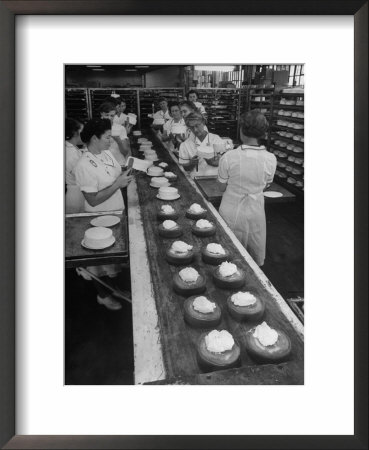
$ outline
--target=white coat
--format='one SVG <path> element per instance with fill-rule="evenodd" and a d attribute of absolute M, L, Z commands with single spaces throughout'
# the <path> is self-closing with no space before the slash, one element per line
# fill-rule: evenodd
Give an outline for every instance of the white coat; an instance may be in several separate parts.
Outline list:
<path fill-rule="evenodd" d="M 246 145 L 242 145 L 236 149 L 225 152 L 220 161 L 218 171 L 218 182 L 227 183 L 227 188 L 223 195 L 219 211 L 220 214 L 255 261 L 259 266 L 264 265 L 266 241 L 266 223 L 263 191 L 268 183 L 272 182 L 276 168 L 276 159 L 275 155 L 267 151 L 264 146 L 255 147 Z"/>
<path fill-rule="evenodd" d="M 121 173 L 121 167 L 115 159 L 111 152 L 107 150 L 102 151 L 100 155 L 95 155 L 86 150 L 76 166 L 75 171 L 76 180 L 82 192 L 91 193 L 98 192 L 112 185 L 117 178 Z M 111 197 L 95 207 L 91 206 L 85 199 L 84 207 L 86 212 L 108 211 L 124 209 L 124 203 L 121 191 L 119 188 Z"/>
<path fill-rule="evenodd" d="M 194 103 L 196 107 L 202 115 L 205 115 L 206 113 L 205 107 L 203 106 L 201 102 L 194 102 Z"/>
<path fill-rule="evenodd" d="M 222 138 L 215 134 L 209 133 L 202 142 L 192 133 L 188 139 L 180 145 L 179 152 L 179 164 L 187 164 L 193 157 L 199 156 L 198 169 L 194 169 L 191 173 L 191 176 L 202 175 L 216 175 L 218 171 L 218 168 L 207 164 L 206 160 L 214 157 L 215 154 L 213 145 L 223 143 Z"/>
<path fill-rule="evenodd" d="M 81 191 L 88 192 L 97 192 L 111 185 L 121 173 L 121 167 L 115 159 L 110 150 L 102 151 L 100 155 L 94 155 L 86 150 L 76 167 L 75 172 L 77 182 L 80 187 Z M 85 200 L 85 211 L 90 212 L 120 210 L 124 210 L 124 200 L 120 189 L 118 189 L 111 197 L 102 203 L 94 207 L 90 206 Z M 115 277 L 121 270 L 121 264 L 107 264 L 103 265 L 86 267 L 90 272 L 99 277 L 104 276 Z M 93 279 L 85 274 L 79 272 L 78 267 L 76 272 L 80 274 L 87 280 Z"/>
<path fill-rule="evenodd" d="M 161 110 L 159 110 L 152 115 L 152 117 L 154 120 L 153 124 L 156 125 L 164 125 L 164 124 L 166 121 L 171 119 L 171 117 L 168 109 L 165 113 Z"/>

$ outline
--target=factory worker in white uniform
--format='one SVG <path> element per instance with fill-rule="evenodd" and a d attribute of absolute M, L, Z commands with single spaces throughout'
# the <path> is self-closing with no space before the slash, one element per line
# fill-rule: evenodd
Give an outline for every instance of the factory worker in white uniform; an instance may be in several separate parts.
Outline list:
<path fill-rule="evenodd" d="M 195 104 L 195 105 L 198 110 L 202 115 L 206 115 L 206 111 L 204 106 L 203 106 L 201 102 L 198 101 L 198 95 L 196 91 L 194 90 L 190 90 L 187 95 L 187 99 Z"/>
<path fill-rule="evenodd" d="M 185 120 L 187 116 L 191 113 L 196 112 L 200 112 L 197 108 L 193 102 L 186 100 L 181 102 L 180 101 L 179 107 L 180 105 L 180 109 L 183 119 Z M 186 135 L 184 139 L 181 140 L 184 141 L 191 136 L 192 132 L 189 128 L 187 128 Z M 209 130 L 205 124 L 204 128 L 207 132 Z"/>
<path fill-rule="evenodd" d="M 160 127 L 164 125 L 166 121 L 170 120 L 171 118 L 168 107 L 168 103 L 166 99 L 164 98 L 160 98 L 159 100 L 159 104 L 160 110 L 151 115 L 154 120 L 152 126 L 156 127 Z"/>
<path fill-rule="evenodd" d="M 127 187 L 133 177 L 121 172 L 121 168 L 109 149 L 111 137 L 111 122 L 107 119 L 92 119 L 86 123 L 81 134 L 82 141 L 86 144 L 87 148 L 77 164 L 75 171 L 76 180 L 85 198 L 85 211 L 90 212 L 120 210 L 125 209 L 121 188 Z M 110 278 L 115 278 L 121 270 L 121 265 L 117 264 L 104 265 L 88 267 L 87 269 L 108 284 Z M 109 292 L 98 283 L 94 282 L 98 292 L 97 299 L 98 303 L 103 305 L 112 310 L 117 310 L 121 308 L 121 304 Z M 91 279 L 90 277 L 83 275 L 87 279 Z"/>
<path fill-rule="evenodd" d="M 240 119 L 240 137 L 243 144 L 236 149 L 227 151 L 220 159 L 218 173 L 218 185 L 224 192 L 219 212 L 236 236 L 259 266 L 264 265 L 266 241 L 266 223 L 263 191 L 272 182 L 276 168 L 276 159 L 275 155 L 267 151 L 265 147 L 260 145 L 258 140 L 264 136 L 268 128 L 268 123 L 264 115 L 257 109 L 243 114 Z"/>
<path fill-rule="evenodd" d="M 174 102 L 169 105 L 171 115 L 171 119 L 167 121 L 164 125 L 163 130 L 162 141 L 167 143 L 167 148 L 173 150 L 177 141 L 177 135 L 184 137 L 186 136 L 187 128 L 185 121 L 182 116 L 178 102 Z"/>
<path fill-rule="evenodd" d="M 206 161 L 212 159 L 216 156 L 216 151 L 214 148 L 214 144 L 223 144 L 223 140 L 218 135 L 210 133 L 205 130 L 205 119 L 199 112 L 195 112 L 188 115 L 185 120 L 187 126 L 192 132 L 189 138 L 180 145 L 179 154 L 179 163 L 184 164 L 189 163 L 194 157 L 198 157 L 197 167 L 191 172 L 191 176 L 202 175 L 216 175 L 219 169 L 207 163 Z"/>
<path fill-rule="evenodd" d="M 119 98 L 117 98 L 115 102 L 116 102 L 116 115 L 114 116 L 113 123 L 121 125 L 125 127 L 128 121 L 128 115 L 124 112 L 126 109 L 126 104 L 124 100 Z"/>
<path fill-rule="evenodd" d="M 83 125 L 75 119 L 70 118 L 66 118 L 65 123 L 65 180 L 66 186 L 65 209 L 66 214 L 83 212 L 84 208 L 84 197 L 78 185 L 77 185 L 74 171 L 79 159 L 82 157 L 83 151 L 77 146 L 82 144 L 80 133 L 83 129 Z"/>
<path fill-rule="evenodd" d="M 130 143 L 127 134 L 126 128 L 120 124 L 114 123 L 114 118 L 116 114 L 116 108 L 115 103 L 111 102 L 103 102 L 99 108 L 100 115 L 102 119 L 109 119 L 112 125 L 111 134 L 111 141 L 109 149 L 113 155 L 120 166 L 125 166 L 127 158 L 131 155 Z"/>
<path fill-rule="evenodd" d="M 123 126 L 126 130 L 127 137 L 129 135 L 133 127 L 133 125 L 134 124 L 130 123 L 129 116 L 130 115 L 125 113 L 126 109 L 126 104 L 125 100 L 119 97 L 115 99 L 116 109 L 116 114 L 114 117 L 113 121 L 113 125 L 119 125 Z"/>

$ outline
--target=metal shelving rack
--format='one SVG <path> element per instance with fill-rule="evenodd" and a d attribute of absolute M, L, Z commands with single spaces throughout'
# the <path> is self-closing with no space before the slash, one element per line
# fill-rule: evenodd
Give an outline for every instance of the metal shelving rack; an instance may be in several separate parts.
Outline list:
<path fill-rule="evenodd" d="M 83 122 L 89 119 L 90 115 L 89 102 L 89 98 L 88 89 L 84 88 L 66 88 L 65 91 L 65 113 L 66 117 L 73 118 L 79 120 Z"/>
<path fill-rule="evenodd" d="M 239 98 L 239 89 L 217 88 L 203 88 L 201 89 L 196 89 L 199 100 L 205 107 L 207 116 L 207 124 L 209 131 L 219 135 L 222 137 L 228 137 L 234 140 L 237 139 L 238 133 L 238 127 L 239 107 L 240 103 Z"/>
<path fill-rule="evenodd" d="M 258 85 L 251 85 L 243 87 L 240 91 L 240 113 L 254 109 L 259 109 L 266 117 L 269 123 L 271 122 L 271 118 L 273 113 L 274 86 Z M 268 135 L 263 143 L 269 151 L 270 147 L 270 129 Z M 239 123 L 238 128 L 239 130 Z"/>
<path fill-rule="evenodd" d="M 159 97 L 165 97 L 169 103 L 172 101 L 180 101 L 184 99 L 184 88 L 137 88 L 138 93 L 139 105 L 139 120 L 140 126 L 144 128 L 150 126 L 152 122 L 152 119 L 148 117 L 148 114 L 152 114 L 153 110 L 153 105 L 156 112 L 159 108 L 158 103 Z"/>
<path fill-rule="evenodd" d="M 270 150 L 277 156 L 277 170 L 275 176 L 280 184 L 284 185 L 290 190 L 299 194 L 303 193 L 304 187 L 304 93 L 296 93 L 282 92 L 274 95 L 273 111 L 271 125 Z"/>
<path fill-rule="evenodd" d="M 104 100 L 111 96 L 113 92 L 119 95 L 123 99 L 125 100 L 127 106 L 126 109 L 126 113 L 131 112 L 138 115 L 138 102 L 137 89 L 123 88 L 88 88 L 91 107 L 91 112 L 90 117 L 99 117 L 98 107 L 102 104 Z"/>

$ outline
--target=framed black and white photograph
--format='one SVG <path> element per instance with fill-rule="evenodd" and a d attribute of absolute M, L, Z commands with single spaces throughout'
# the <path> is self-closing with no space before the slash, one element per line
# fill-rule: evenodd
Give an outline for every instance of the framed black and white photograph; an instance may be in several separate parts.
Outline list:
<path fill-rule="evenodd" d="M 304 166 L 304 65 L 90 65 L 65 65 L 66 213 L 65 240 L 66 263 L 65 384 L 136 384 L 149 383 L 172 384 L 303 384 L 304 215 L 303 208 Z M 120 351 L 123 357 L 117 362 L 116 355 Z"/>
<path fill-rule="evenodd" d="M 9 194 L 2 220 L 3 285 L 2 322 L 1 444 L 6 448 L 170 448 L 313 447 L 367 448 L 366 418 L 367 366 L 363 355 L 365 345 L 365 286 L 367 214 L 367 131 L 363 125 L 367 118 L 367 40 L 367 4 L 363 2 L 321 3 L 320 8 L 305 3 L 304 15 L 292 5 L 280 1 L 280 11 L 236 5 L 237 17 L 217 6 L 210 16 L 194 5 L 190 15 L 181 7 L 155 12 L 145 5 L 128 6 L 123 2 L 7 2 L 0 3 L 4 38 L 1 95 L 10 107 L 1 114 L 4 140 L 3 194 Z"/>

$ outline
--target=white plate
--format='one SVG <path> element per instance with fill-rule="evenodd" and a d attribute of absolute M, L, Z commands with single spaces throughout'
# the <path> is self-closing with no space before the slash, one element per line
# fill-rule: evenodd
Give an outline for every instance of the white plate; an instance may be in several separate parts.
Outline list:
<path fill-rule="evenodd" d="M 282 197 L 284 195 L 280 192 L 274 191 L 268 191 L 264 192 L 264 194 L 265 197 L 274 198 Z"/>
<path fill-rule="evenodd" d="M 116 240 L 114 236 L 112 236 L 112 237 L 104 246 L 100 247 L 91 247 L 85 244 L 84 240 L 82 240 L 81 244 L 84 248 L 94 250 L 100 250 L 105 249 L 111 246 L 115 243 L 115 239 Z"/>
<path fill-rule="evenodd" d="M 120 218 L 116 216 L 111 215 L 108 215 L 104 216 L 100 216 L 95 218 L 90 221 L 90 224 L 96 227 L 111 227 L 119 223 L 120 222 Z"/>
<path fill-rule="evenodd" d="M 159 194 L 159 192 L 156 196 L 158 199 L 166 201 L 176 200 L 176 199 L 180 198 L 180 194 L 178 194 L 175 196 L 171 198 L 162 198 Z"/>
<path fill-rule="evenodd" d="M 154 188 L 167 187 L 168 187 L 171 185 L 168 183 L 164 185 L 158 186 L 151 183 L 150 182 L 150 186 Z"/>

